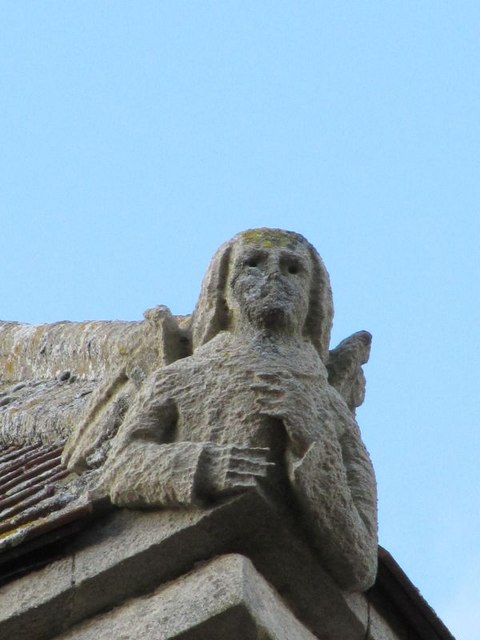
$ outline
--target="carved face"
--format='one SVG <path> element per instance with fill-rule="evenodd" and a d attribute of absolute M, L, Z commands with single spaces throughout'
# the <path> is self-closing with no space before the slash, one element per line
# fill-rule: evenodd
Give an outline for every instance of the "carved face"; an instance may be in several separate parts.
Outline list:
<path fill-rule="evenodd" d="M 301 334 L 307 316 L 313 267 L 308 249 L 299 242 L 287 236 L 281 236 L 277 239 L 251 238 L 241 238 L 234 246 L 230 263 L 230 273 L 227 290 L 227 303 L 233 314 L 234 327 L 246 322 L 257 329 L 264 329 Z"/>

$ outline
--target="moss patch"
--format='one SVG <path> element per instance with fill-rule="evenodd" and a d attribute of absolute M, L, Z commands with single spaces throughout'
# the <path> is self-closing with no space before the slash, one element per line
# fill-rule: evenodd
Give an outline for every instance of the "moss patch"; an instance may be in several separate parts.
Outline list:
<path fill-rule="evenodd" d="M 253 229 L 242 232 L 239 236 L 247 243 L 260 245 L 264 248 L 282 247 L 295 248 L 293 247 L 304 239 L 296 233 L 277 229 L 259 228 L 261 229 Z"/>

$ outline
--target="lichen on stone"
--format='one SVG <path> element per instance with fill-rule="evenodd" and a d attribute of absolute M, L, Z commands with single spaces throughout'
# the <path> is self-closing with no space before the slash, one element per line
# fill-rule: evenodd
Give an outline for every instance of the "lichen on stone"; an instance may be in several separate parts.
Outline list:
<path fill-rule="evenodd" d="M 246 230 L 238 235 L 247 243 L 261 245 L 263 248 L 268 249 L 276 247 L 294 248 L 298 242 L 305 242 L 305 239 L 301 235 L 294 232 L 277 229 L 263 228 Z"/>

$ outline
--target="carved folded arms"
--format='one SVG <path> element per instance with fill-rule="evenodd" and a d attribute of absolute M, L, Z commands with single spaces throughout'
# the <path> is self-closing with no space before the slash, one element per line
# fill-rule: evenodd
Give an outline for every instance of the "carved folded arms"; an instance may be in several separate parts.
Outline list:
<path fill-rule="evenodd" d="M 109 492 L 112 502 L 118 506 L 143 507 L 176 507 L 202 503 L 206 499 L 228 496 L 257 486 L 257 480 L 265 477 L 272 463 L 267 460 L 268 449 L 264 447 L 244 446 L 235 443 L 219 444 L 206 439 L 197 441 L 178 441 L 178 424 L 179 414 L 176 402 L 169 395 L 168 389 L 169 385 L 168 377 L 159 372 L 158 379 L 151 386 L 147 385 L 127 417 L 107 462 L 102 480 L 103 487 Z M 166 388 L 161 392 L 156 392 L 163 382 Z"/>
<path fill-rule="evenodd" d="M 112 502 L 118 506 L 139 507 L 174 507 L 202 504 L 205 499 L 227 496 L 256 487 L 257 479 L 265 477 L 268 467 L 272 464 L 266 460 L 267 451 L 262 448 L 250 448 L 231 445 L 217 445 L 206 442 L 184 442 L 161 445 L 157 444 L 151 445 L 142 440 L 133 439 L 129 444 L 107 468 L 103 481 L 108 489 Z"/>
<path fill-rule="evenodd" d="M 129 412 L 105 467 L 102 482 L 114 505 L 131 507 L 186 507 L 256 488 L 259 482 L 268 487 L 267 477 L 274 466 L 284 469 L 315 541 L 325 559 L 326 568 L 344 588 L 363 590 L 371 585 L 376 569 L 376 496 L 373 469 L 354 420 L 333 389 L 314 394 L 309 391 L 305 379 L 297 379 L 287 371 L 278 374 L 259 372 L 251 385 L 259 420 L 270 420 L 269 425 L 278 432 L 272 434 L 272 447 L 257 447 L 254 435 L 251 445 L 239 444 L 246 428 L 240 423 L 218 425 L 228 444 L 200 438 L 196 441 L 185 441 L 178 424 L 194 434 L 194 425 L 185 425 L 181 393 L 175 401 L 175 387 L 180 381 L 164 370 L 142 391 Z M 284 437 L 287 441 L 281 450 L 283 459 L 272 458 L 276 440 Z M 318 407 L 320 400 L 328 407 Z"/>

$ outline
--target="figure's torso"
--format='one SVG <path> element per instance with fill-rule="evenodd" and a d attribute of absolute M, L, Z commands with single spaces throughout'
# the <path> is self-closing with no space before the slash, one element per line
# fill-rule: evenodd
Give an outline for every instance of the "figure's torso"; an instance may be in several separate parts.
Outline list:
<path fill-rule="evenodd" d="M 267 447 L 273 451 L 279 450 L 281 439 L 277 431 L 282 428 L 281 421 L 269 417 L 261 412 L 255 387 L 261 380 L 260 374 L 289 374 L 302 384 L 307 400 L 304 407 L 297 407 L 300 422 L 309 422 L 308 434 L 304 437 L 314 442 L 325 420 L 335 411 L 336 398 L 330 398 L 332 392 L 337 395 L 328 384 L 324 366 L 310 343 L 306 343 L 302 349 L 260 350 L 251 345 L 236 341 L 230 334 L 222 334 L 200 349 L 191 357 L 177 362 L 159 373 L 159 391 L 162 378 L 165 374 L 170 378 L 169 385 L 178 413 L 176 441 L 209 442 L 222 445 L 233 444 L 248 447 Z M 307 405 L 314 408 L 314 416 L 306 409 Z M 299 429 L 306 425 L 298 424 Z"/>

